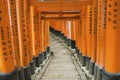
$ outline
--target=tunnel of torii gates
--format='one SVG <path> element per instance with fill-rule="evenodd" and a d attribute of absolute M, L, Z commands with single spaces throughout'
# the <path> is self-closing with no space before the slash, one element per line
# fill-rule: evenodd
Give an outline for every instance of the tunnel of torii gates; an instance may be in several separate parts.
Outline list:
<path fill-rule="evenodd" d="M 94 75 L 95 76 L 95 80 L 120 80 L 120 21 L 120 0 L 64 0 L 58 0 L 51 2 L 49 2 L 45 1 L 41 2 L 37 0 L 0 0 L 0 80 L 31 80 L 31 75 L 35 73 L 35 67 L 39 67 L 39 64 L 43 64 L 41 63 L 46 59 L 46 55 L 49 53 L 50 49 L 49 39 L 50 35 L 50 29 L 53 34 L 54 34 L 65 37 L 66 42 L 71 42 L 71 48 L 76 49 L 76 53 L 80 59 L 82 66 L 86 66 L 86 67 L 90 74 Z"/>

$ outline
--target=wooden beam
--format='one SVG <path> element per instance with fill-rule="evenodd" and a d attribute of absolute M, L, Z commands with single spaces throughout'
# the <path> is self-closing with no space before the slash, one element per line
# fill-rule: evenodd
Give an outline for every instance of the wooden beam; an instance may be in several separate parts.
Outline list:
<path fill-rule="evenodd" d="M 81 12 L 77 11 L 69 11 L 71 12 L 68 11 L 66 12 L 62 12 L 62 14 L 79 14 Z M 43 14 L 60 14 L 60 12 L 56 11 L 58 12 L 53 11 L 55 12 L 40 12 Z"/>
<path fill-rule="evenodd" d="M 61 15 L 57 14 L 44 14 L 41 16 L 48 17 L 68 17 L 75 16 L 79 16 L 79 14 L 65 14 Z"/>
<path fill-rule="evenodd" d="M 91 5 L 92 4 L 92 0 L 88 0 L 90 1 L 72 1 L 58 2 L 38 2 L 36 1 L 31 3 L 31 5 L 36 7 L 37 9 L 37 11 L 71 11 L 80 10 L 82 4 L 83 5 Z"/>
<path fill-rule="evenodd" d="M 66 20 L 75 19 L 79 19 L 81 17 L 77 16 L 73 16 L 71 17 L 43 17 L 41 18 L 46 20 L 57 19 L 66 19 L 64 20 L 68 19 Z"/>

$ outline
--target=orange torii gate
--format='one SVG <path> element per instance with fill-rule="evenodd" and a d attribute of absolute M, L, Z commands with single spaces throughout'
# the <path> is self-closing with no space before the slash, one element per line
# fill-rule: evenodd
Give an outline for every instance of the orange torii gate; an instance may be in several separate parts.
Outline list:
<path fill-rule="evenodd" d="M 120 0 L 113 0 L 111 1 L 107 1 L 105 7 L 106 5 L 107 10 L 106 8 L 106 28 L 105 26 L 106 30 L 105 35 L 106 36 L 105 40 L 106 38 L 105 43 L 105 50 L 104 65 L 104 69 L 102 75 L 103 73 L 103 79 L 112 80 L 119 80 L 120 78 L 120 62 L 119 64 L 120 57 L 120 53 L 119 55 L 120 51 L 119 47 L 120 45 L 120 36 L 119 38 L 120 30 L 120 26 L 119 28 L 120 22 L 119 23 L 120 19 L 120 10 L 119 12 L 120 6 Z M 101 67 L 103 64 L 104 63 L 100 63 Z"/>
<path fill-rule="evenodd" d="M 29 80 L 28 79 L 30 80 L 31 78 L 31 72 L 30 61 L 31 61 L 29 57 L 30 53 L 29 52 L 28 37 L 28 30 L 27 32 L 28 28 L 27 25 L 28 25 L 27 21 L 28 23 L 28 19 L 27 14 L 28 16 L 27 12 L 28 8 L 27 10 L 27 5 L 28 1 L 26 0 L 20 0 L 22 1 L 18 1 L 17 4 L 17 12 L 18 18 L 17 16 L 18 20 L 19 32 L 19 36 L 20 40 L 19 38 L 20 42 L 20 50 L 21 64 L 23 68 L 24 72 L 25 80 Z"/>
<path fill-rule="evenodd" d="M 87 9 L 86 18 L 87 16 L 86 21 L 86 28 L 87 26 L 86 31 L 87 45 L 87 51 L 86 64 L 86 69 L 89 70 L 90 63 L 89 65 L 91 58 L 91 48 L 92 42 L 91 44 L 92 39 L 91 41 L 92 37 L 92 6 L 90 5 L 87 6 Z"/>
<path fill-rule="evenodd" d="M 94 75 L 95 80 L 119 80 L 120 78 L 120 65 L 118 62 L 120 57 L 119 54 L 120 53 L 119 48 L 120 43 L 119 45 L 120 37 L 119 39 L 120 30 L 119 25 L 120 17 L 119 19 L 120 13 L 119 11 L 120 7 L 120 1 L 118 0 L 113 0 L 109 1 L 105 0 L 79 0 L 81 1 L 73 0 L 68 1 L 62 0 L 58 0 L 51 2 L 43 1 L 43 2 L 36 0 L 1 0 L 0 3 L 0 48 L 0 62 L 0 79 L 11 80 L 18 80 L 18 78 L 21 80 L 31 80 L 31 75 L 34 74 L 35 68 L 35 67 L 39 67 L 47 57 L 47 53 L 48 54 L 50 50 L 49 37 L 49 27 L 51 27 L 53 33 L 58 34 L 55 36 L 64 37 L 65 42 L 71 42 L 71 45 L 72 49 L 75 49 L 81 64 L 88 70 L 91 75 Z"/>
<path fill-rule="evenodd" d="M 91 41 L 92 39 L 91 44 L 92 42 L 91 47 L 91 55 L 90 68 L 90 74 L 94 74 L 94 67 L 96 60 L 96 43 L 97 29 L 97 0 L 95 0 L 93 1 L 92 10 L 92 34 Z"/>
<path fill-rule="evenodd" d="M 106 8 L 105 4 L 106 6 L 105 0 L 98 0 L 98 7 L 97 8 L 98 10 L 97 17 L 98 15 L 97 19 L 97 23 L 98 21 L 97 26 L 97 41 L 96 46 L 97 44 L 96 54 L 96 58 L 95 71 L 94 70 L 95 74 L 94 72 L 95 75 L 94 76 L 96 80 L 102 80 L 102 69 L 103 71 L 105 60 L 104 62 L 105 57 L 104 59 L 105 53 L 105 34 L 106 28 L 105 30 L 106 25 L 104 24 L 106 24 L 105 13 L 104 11 L 106 11 L 105 8 Z"/>
<path fill-rule="evenodd" d="M 17 80 L 19 79 L 18 76 L 16 65 L 17 66 L 20 68 L 21 68 L 20 63 L 19 65 L 15 63 L 15 59 L 14 57 L 15 55 L 14 56 L 13 46 L 17 45 L 15 44 L 17 43 L 13 44 L 12 37 L 13 39 L 12 35 L 13 35 L 11 31 L 11 27 L 12 26 L 14 25 L 14 27 L 12 27 L 13 30 L 13 28 L 16 29 L 16 27 L 13 22 L 12 24 L 11 21 L 11 20 L 9 16 L 10 12 L 8 7 L 12 7 L 13 6 L 8 6 L 8 3 L 10 3 L 6 0 L 1 0 L 0 3 L 0 79 L 3 80 Z M 18 53 L 15 54 L 18 55 L 18 56 L 17 56 L 15 56 L 19 58 L 19 53 Z M 15 51 L 17 52 L 18 49 L 16 47 Z M 17 60 L 18 62 L 20 61 L 18 60 Z M 18 38 L 17 35 L 16 37 Z M 12 16 L 13 18 L 13 15 Z M 15 38 L 15 35 L 14 36 Z"/>

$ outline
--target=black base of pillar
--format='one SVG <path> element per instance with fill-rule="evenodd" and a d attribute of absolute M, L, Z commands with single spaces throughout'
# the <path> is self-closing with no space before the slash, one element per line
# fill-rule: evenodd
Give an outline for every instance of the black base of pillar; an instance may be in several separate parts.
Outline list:
<path fill-rule="evenodd" d="M 0 80 L 19 80 L 18 73 L 17 69 L 12 72 L 7 74 L 4 74 L 0 73 Z"/>
<path fill-rule="evenodd" d="M 40 66 L 39 63 L 40 65 L 39 61 L 39 57 L 35 57 L 35 63 L 36 67 L 39 67 Z"/>
<path fill-rule="evenodd" d="M 81 55 L 83 55 L 79 52 L 77 55 L 78 58 L 81 64 Z"/>
<path fill-rule="evenodd" d="M 82 53 L 79 52 L 79 60 L 82 65 Z"/>
<path fill-rule="evenodd" d="M 71 39 L 67 39 L 67 46 L 70 46 L 71 44 Z"/>
<path fill-rule="evenodd" d="M 102 69 L 98 68 L 97 71 L 97 78 L 95 79 L 99 80 L 102 80 Z"/>
<path fill-rule="evenodd" d="M 94 71 L 94 80 L 102 80 L 102 69 L 96 65 L 95 64 Z"/>
<path fill-rule="evenodd" d="M 61 37 L 65 36 L 63 35 L 65 34 L 61 32 Z"/>
<path fill-rule="evenodd" d="M 47 51 L 45 52 L 50 53 L 50 45 L 49 47 L 48 45 L 47 50 Z"/>
<path fill-rule="evenodd" d="M 55 36 L 55 30 L 53 28 L 53 33 Z"/>
<path fill-rule="evenodd" d="M 64 34 L 63 39 L 65 42 L 65 36 Z"/>
<path fill-rule="evenodd" d="M 60 30 L 60 34 L 59 36 L 60 38 L 64 35 L 63 34 Z"/>
<path fill-rule="evenodd" d="M 76 41 L 75 40 L 71 40 L 71 48 L 74 49 L 75 49 Z"/>
<path fill-rule="evenodd" d="M 47 59 L 47 53 L 45 52 L 43 52 L 44 56 L 44 59 Z"/>
<path fill-rule="evenodd" d="M 41 65 L 43 63 L 44 59 L 44 54 L 42 53 L 39 54 L 40 61 L 39 61 Z"/>
<path fill-rule="evenodd" d="M 64 40 L 64 33 L 61 33 L 61 39 Z"/>
<path fill-rule="evenodd" d="M 63 41 L 65 40 L 65 36 L 62 37 Z"/>
<path fill-rule="evenodd" d="M 63 39 L 66 44 L 67 42 L 67 37 L 65 36 L 64 35 Z"/>
<path fill-rule="evenodd" d="M 54 30 L 55 33 L 53 34 L 57 36 L 57 32 L 58 31 Z"/>
<path fill-rule="evenodd" d="M 76 50 L 77 57 L 80 58 L 81 55 L 78 48 Z"/>
<path fill-rule="evenodd" d="M 92 75 L 94 75 L 94 70 L 95 62 L 90 61 L 89 68 L 89 73 Z"/>
<path fill-rule="evenodd" d="M 107 72 L 104 70 L 102 70 L 102 80 L 120 80 L 120 73 L 116 74 L 112 74 Z"/>
<path fill-rule="evenodd" d="M 62 32 L 58 31 L 58 37 L 60 37 L 61 33 Z"/>
<path fill-rule="evenodd" d="M 50 32 L 54 33 L 53 32 L 53 30 L 54 30 L 51 26 L 50 28 Z"/>
<path fill-rule="evenodd" d="M 20 80 L 25 80 L 25 78 L 23 68 L 22 68 L 18 71 L 19 79 Z"/>
<path fill-rule="evenodd" d="M 94 80 L 98 79 L 97 78 L 97 67 L 95 63 L 94 68 Z"/>
<path fill-rule="evenodd" d="M 30 66 L 25 67 L 23 68 L 25 77 L 25 80 L 31 80 L 31 70 Z"/>
<path fill-rule="evenodd" d="M 58 37 L 62 36 L 61 35 L 61 31 L 58 31 Z"/>
<path fill-rule="evenodd" d="M 86 56 L 82 56 L 82 63 L 81 61 L 82 65 L 82 66 L 86 66 Z"/>
<path fill-rule="evenodd" d="M 53 29 L 53 34 L 56 35 L 57 35 L 56 32 L 57 31 Z"/>
<path fill-rule="evenodd" d="M 60 31 L 57 31 L 57 35 L 59 38 L 60 34 Z"/>
<path fill-rule="evenodd" d="M 55 30 L 55 35 L 58 36 L 59 36 L 59 31 Z"/>
<path fill-rule="evenodd" d="M 35 58 L 33 58 L 32 62 L 30 64 L 31 71 L 31 75 L 33 75 L 35 72 Z"/>
<path fill-rule="evenodd" d="M 86 57 L 86 69 L 89 70 L 90 58 L 88 57 Z"/>
<path fill-rule="evenodd" d="M 75 52 L 77 55 L 78 50 L 77 46 L 76 48 L 75 46 Z"/>
<path fill-rule="evenodd" d="M 65 43 L 67 43 L 67 37 L 65 35 Z"/>

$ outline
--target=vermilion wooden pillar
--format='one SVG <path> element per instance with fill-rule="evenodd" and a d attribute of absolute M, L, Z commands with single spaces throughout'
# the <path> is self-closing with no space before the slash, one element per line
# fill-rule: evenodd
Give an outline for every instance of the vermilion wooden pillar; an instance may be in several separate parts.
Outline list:
<path fill-rule="evenodd" d="M 41 12 L 39 12 L 38 15 L 38 20 L 39 26 L 38 24 L 39 28 L 38 26 L 39 31 L 38 29 L 39 33 L 38 31 L 39 35 L 38 36 L 39 41 L 38 45 L 39 43 L 39 64 L 42 64 L 44 59 L 43 50 L 43 34 L 42 21 Z"/>
<path fill-rule="evenodd" d="M 11 23 L 12 23 L 12 35 L 13 37 L 12 38 L 13 38 L 13 47 L 15 47 L 13 48 L 14 49 L 14 53 L 15 53 L 15 61 L 16 61 L 16 65 L 18 67 L 18 69 L 21 69 L 21 61 L 20 61 L 20 50 L 19 50 L 19 35 L 18 36 L 17 13 L 16 12 L 17 10 L 16 10 L 16 1 L 14 0 L 13 1 L 10 1 L 11 4 L 10 4 L 10 9 L 11 9 L 11 19 L 12 20 Z M 13 4 L 12 4 L 13 3 Z"/>
<path fill-rule="evenodd" d="M 79 50 L 80 52 L 79 45 L 80 45 L 79 42 L 79 20 L 76 19 L 75 22 L 75 36 L 76 40 L 75 38 L 75 44 L 74 44 L 76 51 L 78 58 L 79 56 Z"/>
<path fill-rule="evenodd" d="M 24 79 L 24 74 L 23 69 L 21 63 L 20 51 L 19 40 L 19 33 L 18 26 L 17 13 L 16 4 L 17 6 L 16 1 L 17 0 L 10 0 L 10 8 L 11 12 L 10 10 L 11 20 L 11 25 L 12 33 L 13 45 L 13 49 L 15 56 L 15 62 L 18 69 L 19 78 L 20 80 L 24 80 L 25 78 Z"/>
<path fill-rule="evenodd" d="M 57 37 L 58 36 L 59 28 L 58 24 L 58 20 L 54 20 L 54 27 L 53 25 L 54 29 L 53 27 L 54 31 L 54 33 Z"/>
<path fill-rule="evenodd" d="M 105 53 L 105 30 L 106 24 L 105 26 L 106 22 L 106 19 L 105 21 L 106 15 L 105 17 L 106 12 L 105 7 L 105 0 L 98 0 L 98 11 L 97 15 L 98 13 L 97 24 L 98 22 L 97 27 L 97 45 L 96 58 L 95 71 L 94 75 L 96 80 L 102 80 L 102 71 L 104 67 L 104 63 Z"/>
<path fill-rule="evenodd" d="M 79 52 L 82 56 L 81 52 L 82 48 L 82 20 L 80 16 L 79 23 L 79 40 L 80 38 L 79 42 L 80 46 L 79 44 Z M 81 13 L 80 12 L 80 14 L 81 14 Z"/>
<path fill-rule="evenodd" d="M 69 47 L 70 36 L 71 38 L 70 33 L 70 28 L 71 30 L 70 21 L 68 20 L 66 21 L 67 33 L 67 44 Z"/>
<path fill-rule="evenodd" d="M 71 44 L 71 21 L 70 20 L 66 20 L 65 27 L 66 25 L 66 42 L 69 47 Z"/>
<path fill-rule="evenodd" d="M 67 29 L 66 22 L 68 21 L 64 20 L 63 22 L 64 30 L 64 38 L 65 44 L 67 41 Z"/>
<path fill-rule="evenodd" d="M 27 16 L 26 15 L 26 11 L 27 7 L 26 4 L 26 0 L 19 0 L 21 1 L 17 1 L 17 14 L 18 18 L 17 16 L 18 20 L 19 32 L 20 46 L 20 51 L 21 63 L 24 69 L 25 80 L 31 80 L 31 69 L 29 63 L 30 63 L 29 60 L 29 54 L 28 49 L 29 51 L 28 40 L 27 30 L 27 26 L 26 23 L 27 25 L 26 20 L 27 22 L 26 18 Z"/>
<path fill-rule="evenodd" d="M 48 19 L 46 23 L 47 31 L 47 47 L 46 52 L 49 53 L 50 51 L 50 21 Z M 60 32 L 59 33 L 60 35 Z"/>
<path fill-rule="evenodd" d="M 15 60 L 14 55 L 15 57 L 13 50 L 13 44 L 12 37 L 11 26 L 12 26 L 13 29 L 13 25 L 11 25 L 11 22 L 9 7 L 12 7 L 8 5 L 12 5 L 7 1 L 9 0 L 1 0 L 0 3 L 0 80 L 18 80 L 18 74 L 16 68 Z"/>
<path fill-rule="evenodd" d="M 34 7 L 32 6 L 30 6 L 30 4 L 29 0 L 27 0 L 27 4 L 26 2 L 27 6 L 27 10 L 26 17 L 27 23 L 26 21 L 27 27 L 27 31 L 28 39 L 28 43 L 29 51 L 28 49 L 29 53 L 29 60 L 31 68 L 31 74 L 34 74 L 35 72 L 35 62 L 34 51 L 35 53 L 34 48 L 34 26 L 33 21 L 34 15 L 33 17 L 34 11 Z"/>
<path fill-rule="evenodd" d="M 46 41 L 47 37 L 46 35 L 47 35 L 46 29 L 47 31 L 46 26 L 46 20 L 42 20 L 42 38 L 43 36 L 42 41 L 43 45 L 42 43 L 43 47 L 42 49 L 43 51 L 44 58 L 45 60 L 47 58 L 46 47 L 47 49 L 46 44 L 47 39 Z"/>
<path fill-rule="evenodd" d="M 102 80 L 120 80 L 120 61 L 119 63 L 120 57 L 120 48 L 119 50 L 120 44 L 120 39 L 119 35 L 120 33 L 120 29 L 119 25 L 120 27 L 120 21 L 119 23 L 120 19 L 120 0 L 110 0 L 108 1 L 106 0 L 107 7 L 106 22 L 106 40 L 105 45 L 106 43 L 105 54 L 105 66 L 102 78 Z"/>
<path fill-rule="evenodd" d="M 92 39 L 91 41 L 92 33 L 92 8 L 89 4 L 87 7 L 86 21 L 86 25 L 87 23 L 86 28 L 87 26 L 86 30 L 87 44 L 87 52 L 86 65 L 86 69 L 89 70 L 89 65 L 91 58 L 91 43 Z"/>
<path fill-rule="evenodd" d="M 53 34 L 54 32 L 55 20 L 51 19 L 53 20 L 50 20 L 50 29 Z"/>
<path fill-rule="evenodd" d="M 78 36 L 77 38 L 78 34 L 78 31 L 77 20 L 74 20 L 73 27 L 72 26 L 73 30 L 73 34 L 72 35 L 75 41 L 76 45 L 73 46 L 78 47 L 78 43 L 77 45 L 78 41 Z"/>
<path fill-rule="evenodd" d="M 80 59 L 82 55 L 82 53 L 81 55 L 82 46 L 81 42 L 82 44 L 82 29 L 81 20 L 81 16 L 80 19 L 78 21 L 78 51 L 77 51 L 79 54 Z"/>
<path fill-rule="evenodd" d="M 60 36 L 61 28 L 61 20 L 57 20 L 56 25 L 57 23 L 57 35 Z"/>
<path fill-rule="evenodd" d="M 39 12 L 37 12 L 34 8 L 34 42 L 35 56 L 35 61 L 36 67 L 39 67 L 40 65 L 39 60 L 40 62 L 39 58 L 40 48 L 40 41 L 39 34 L 40 36 L 39 29 Z"/>
<path fill-rule="evenodd" d="M 45 36 L 46 36 L 45 40 L 46 38 L 45 45 L 46 58 L 47 60 L 47 56 L 49 47 L 49 21 L 47 19 L 45 22 L 45 33 L 46 31 Z"/>
<path fill-rule="evenodd" d="M 78 34 L 78 40 L 77 38 L 78 41 L 76 45 L 78 46 L 79 51 L 80 49 L 80 34 L 79 36 L 80 31 L 79 33 L 80 27 L 80 20 L 78 18 L 77 22 L 78 30 L 77 28 Z M 79 45 L 77 45 L 77 44 L 78 44 Z"/>
<path fill-rule="evenodd" d="M 86 41 L 87 43 L 86 36 L 86 16 L 87 6 L 83 5 L 81 9 L 81 19 L 82 33 L 82 39 L 81 37 L 82 41 L 82 45 L 81 43 L 82 47 L 81 51 L 82 55 L 82 65 L 85 66 L 86 64 L 86 60 L 87 50 L 87 46 Z"/>
<path fill-rule="evenodd" d="M 96 43 L 97 39 L 96 41 L 97 31 L 97 5 L 98 3 L 97 2 L 99 1 L 95 0 L 93 1 L 92 10 L 92 40 L 91 44 L 92 42 L 91 47 L 91 56 L 90 69 L 90 74 L 94 74 L 94 67 L 96 60 L 96 46 L 97 48 Z"/>
<path fill-rule="evenodd" d="M 57 27 L 56 32 L 57 36 L 59 36 L 60 32 L 60 20 L 56 20 L 56 29 Z"/>
<path fill-rule="evenodd" d="M 75 21 L 74 19 L 71 23 L 72 27 L 71 25 L 71 48 L 74 49 L 75 49 L 76 41 L 75 42 L 76 38 L 76 35 L 75 37 L 76 28 Z"/>
<path fill-rule="evenodd" d="M 64 20 L 64 33 L 65 39 L 67 36 L 67 29 L 66 24 L 66 20 Z"/>
<path fill-rule="evenodd" d="M 64 35 L 64 21 L 61 22 L 62 29 L 63 37 Z"/>
<path fill-rule="evenodd" d="M 58 33 L 60 33 L 60 37 L 64 36 L 63 35 L 62 30 L 63 30 L 62 21 L 64 20 L 60 20 L 59 23 L 60 28 L 60 32 Z"/>
<path fill-rule="evenodd" d="M 42 20 L 41 23 L 42 31 L 41 36 L 42 34 L 42 52 L 44 52 L 44 20 Z"/>
<path fill-rule="evenodd" d="M 47 55 L 46 50 L 48 46 L 48 27 L 47 20 L 44 20 L 44 46 L 45 50 L 44 51 Z M 47 59 L 47 56 L 46 57 Z"/>

